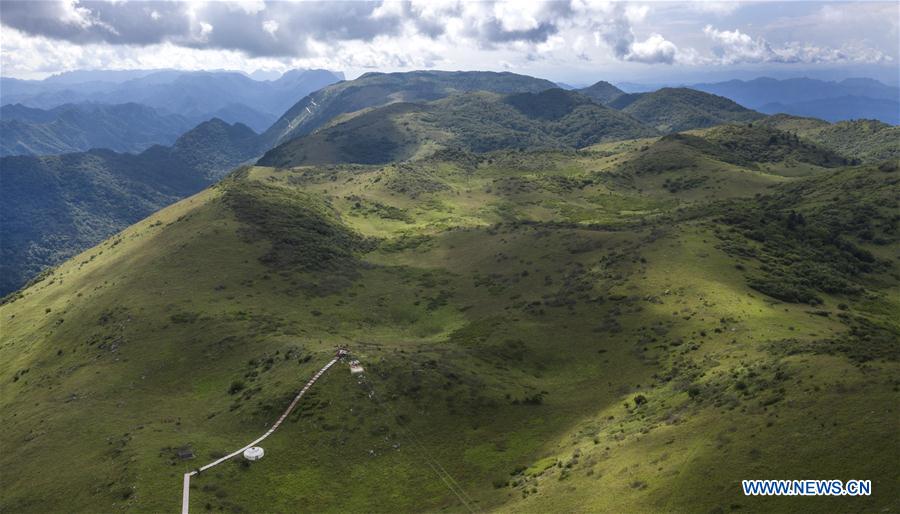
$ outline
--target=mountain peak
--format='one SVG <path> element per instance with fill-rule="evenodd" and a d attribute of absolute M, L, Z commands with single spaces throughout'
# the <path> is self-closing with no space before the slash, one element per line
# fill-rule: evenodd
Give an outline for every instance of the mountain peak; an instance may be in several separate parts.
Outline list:
<path fill-rule="evenodd" d="M 577 90 L 579 92 L 599 103 L 605 105 L 621 95 L 625 94 L 625 92 L 608 82 L 601 80 L 590 86 Z"/>

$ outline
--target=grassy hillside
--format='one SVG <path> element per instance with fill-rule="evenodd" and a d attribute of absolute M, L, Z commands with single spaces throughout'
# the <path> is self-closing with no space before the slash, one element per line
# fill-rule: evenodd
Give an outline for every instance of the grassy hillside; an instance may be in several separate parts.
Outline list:
<path fill-rule="evenodd" d="M 763 115 L 742 106 L 726 98 L 687 88 L 663 88 L 653 92 L 622 95 L 609 102 L 609 106 L 618 109 L 663 132 L 675 132 L 712 126 L 732 122 L 749 122 L 763 117 Z"/>
<path fill-rule="evenodd" d="M 605 141 L 655 135 L 656 131 L 625 114 L 596 104 L 584 95 L 559 89 L 552 89 L 537 93 L 521 93 L 504 95 L 482 92 L 461 94 L 423 104 L 397 103 L 347 116 L 308 136 L 291 140 L 271 150 L 258 163 L 262 165 L 289 167 L 306 164 L 345 163 L 380 164 L 426 156 L 445 147 L 480 153 L 503 149 L 578 148 Z"/>
<path fill-rule="evenodd" d="M 832 124 L 822 120 L 786 115 L 775 115 L 762 120 L 763 124 L 795 134 L 802 138 L 812 141 L 843 155 L 849 156 L 862 162 L 877 162 L 890 161 L 897 162 L 900 158 L 900 127 L 886 124 L 876 120 L 860 120 L 844 121 Z"/>
<path fill-rule="evenodd" d="M 3 234 L 0 294 L 6 294 L 22 286 L 48 266 L 52 266 L 93 245 L 161 208 L 192 194 L 207 186 L 235 165 L 259 155 L 259 136 L 241 124 L 229 125 L 217 119 L 200 125 L 181 136 L 172 147 L 154 146 L 139 154 L 126 154 L 100 150 L 54 156 L 25 156 L 5 157 L 0 160 L 0 230 Z"/>
<path fill-rule="evenodd" d="M 336 345 L 348 344 L 367 369 L 362 385 L 340 365 L 323 377 L 284 426 L 264 443 L 267 457 L 256 463 L 230 462 L 194 479 L 191 510 L 358 512 L 465 511 L 428 465 L 439 462 L 483 511 L 702 512 L 891 511 L 900 496 L 895 475 L 900 309 L 898 172 L 871 166 L 826 168 L 790 140 L 778 140 L 779 153 L 805 158 L 803 173 L 789 173 L 770 162 L 720 160 L 721 134 L 712 130 L 691 137 L 600 143 L 584 151 L 498 152 L 481 155 L 455 150 L 406 164 L 242 169 L 212 188 L 169 207 L 72 259 L 0 307 L 4 327 L 0 349 L 0 460 L 5 479 L 4 512 L 174 511 L 179 507 L 182 473 L 239 446 L 266 429 L 304 381 L 330 358 Z M 873 497 L 759 498 L 741 495 L 741 478 L 873 479 Z M 668 145 L 683 165 L 647 169 L 660 145 Z M 752 133 L 731 149 L 738 156 L 757 143 Z M 177 450 L 189 447 L 197 458 L 182 461 Z M 701 181 L 672 188 L 678 178 Z"/>
<path fill-rule="evenodd" d="M 476 91 L 489 91 L 499 93 L 536 92 L 557 87 L 551 81 L 512 73 L 476 72 L 414 71 L 405 73 L 367 73 L 354 80 L 340 82 L 311 93 L 285 112 L 283 116 L 262 135 L 270 147 L 312 132 L 340 115 L 397 102 L 416 102 L 431 101 L 457 93 Z"/>

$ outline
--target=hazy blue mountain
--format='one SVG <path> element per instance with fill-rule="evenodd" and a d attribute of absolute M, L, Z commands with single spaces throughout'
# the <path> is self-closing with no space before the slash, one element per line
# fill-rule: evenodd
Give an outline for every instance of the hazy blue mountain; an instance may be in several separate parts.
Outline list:
<path fill-rule="evenodd" d="M 12 156 L 0 158 L 0 229 L 3 239 L 0 252 L 0 295 L 16 289 L 47 266 L 51 266 L 100 241 L 161 208 L 198 191 L 217 180 L 237 165 L 259 154 L 259 136 L 244 124 L 230 125 L 217 118 L 203 123 L 181 136 L 172 146 L 153 146 L 138 154 L 119 153 L 104 149 L 53 156 Z"/>
<path fill-rule="evenodd" d="M 26 106 L 48 109 L 67 103 L 98 102 L 107 104 L 140 103 L 168 113 L 178 114 L 196 122 L 218 117 L 230 122 L 241 122 L 258 131 L 264 130 L 292 105 L 308 94 L 342 79 L 342 75 L 325 70 L 291 70 L 276 80 L 261 81 L 253 79 L 242 73 L 221 71 L 206 71 L 192 72 L 172 70 L 160 70 L 148 74 L 132 73 L 133 77 L 124 72 L 97 71 L 73 72 L 38 81 L 30 81 L 7 78 L 0 79 L 0 103 L 7 104 L 21 103 Z"/>
<path fill-rule="evenodd" d="M 675 84 L 659 84 L 655 83 L 651 84 L 647 83 L 623 82 L 616 82 L 615 86 L 623 91 L 627 93 L 634 93 L 651 92 L 664 87 L 670 87 Z"/>
<path fill-rule="evenodd" d="M 44 109 L 29 107 L 19 104 L 8 104 L 0 107 L 0 119 L 5 120 L 15 120 L 40 123 L 45 122 L 52 121 L 58 116 L 57 109 Z"/>
<path fill-rule="evenodd" d="M 48 84 L 68 84 L 73 85 L 92 82 L 98 82 L 119 83 L 134 79 L 140 78 L 155 73 L 160 70 L 73 70 L 51 75 L 42 81 Z"/>
<path fill-rule="evenodd" d="M 112 105 L 100 104 L 67 104 L 47 110 L 27 107 L 20 104 L 5 105 L 0 108 L 0 156 L 13 155 L 52 155 L 83 151 L 93 148 L 105 148 L 121 152 L 140 152 L 156 144 L 172 144 L 180 135 L 195 125 L 194 121 L 176 114 L 163 114 L 150 107 L 134 103 Z"/>
<path fill-rule="evenodd" d="M 894 100 L 856 96 L 843 96 L 843 97 L 819 99 L 787 104 L 775 102 L 762 105 L 759 109 L 762 112 L 772 114 L 783 113 L 817 118 L 833 122 L 856 119 L 873 119 L 894 125 L 900 124 L 900 102 Z"/>
<path fill-rule="evenodd" d="M 745 106 L 770 113 L 781 112 L 792 114 L 818 117 L 832 121 L 863 118 L 873 118 L 889 123 L 897 124 L 900 88 L 887 85 L 873 79 L 853 78 L 840 81 L 828 81 L 806 78 L 797 78 L 780 80 L 764 77 L 748 81 L 732 80 L 726 82 L 695 84 L 689 87 L 729 98 Z"/>
<path fill-rule="evenodd" d="M 248 74 L 249 76 L 255 80 L 265 80 L 267 81 L 276 80 L 281 77 L 282 74 L 276 71 L 261 70 L 257 70 Z"/>
<path fill-rule="evenodd" d="M 116 87 L 116 83 L 93 81 L 80 83 L 72 85 L 65 83 L 56 83 L 46 80 L 26 80 L 7 77 L 0 77 L 0 104 L 4 105 L 20 103 L 26 106 L 47 109 L 69 103 L 81 103 L 89 101 L 94 95 L 99 95 Z"/>

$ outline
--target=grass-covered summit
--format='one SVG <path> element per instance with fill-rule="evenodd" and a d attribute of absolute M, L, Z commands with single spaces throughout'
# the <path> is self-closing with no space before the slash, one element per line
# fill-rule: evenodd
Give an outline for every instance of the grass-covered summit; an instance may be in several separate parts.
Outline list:
<path fill-rule="evenodd" d="M 763 124 L 789 132 L 862 162 L 897 162 L 900 158 L 900 127 L 891 125 L 875 120 L 862 119 L 832 123 L 817 119 L 778 114 L 769 117 L 762 121 Z"/>
<path fill-rule="evenodd" d="M 656 131 L 626 114 L 597 104 L 584 95 L 560 89 L 549 89 L 538 93 L 516 93 L 507 95 L 485 92 L 465 93 L 426 103 L 396 103 L 340 118 L 311 135 L 291 140 L 271 150 L 260 160 L 259 164 L 287 167 L 305 164 L 347 163 L 375 164 L 424 157 L 442 149 L 451 148 L 480 153 L 503 149 L 541 149 L 580 148 L 601 142 L 657 135 Z"/>
<path fill-rule="evenodd" d="M 662 132 L 675 132 L 692 129 L 703 128 L 731 122 L 747 122 L 762 118 L 764 115 L 744 107 L 726 98 L 696 90 L 687 88 L 663 88 L 653 92 L 620 95 L 607 104 L 628 114 Z"/>
<path fill-rule="evenodd" d="M 367 73 L 352 81 L 343 81 L 323 88 L 303 98 L 287 111 L 263 134 L 263 138 L 272 146 L 307 134 L 324 125 L 337 116 L 369 108 L 381 106 L 396 102 L 418 102 L 435 100 L 452 94 L 476 91 L 489 91 L 498 93 L 537 92 L 556 87 L 554 83 L 547 80 L 506 72 L 502 73 L 473 71 L 414 71 L 403 73 Z"/>
<path fill-rule="evenodd" d="M 346 343 L 363 363 L 371 391 L 339 366 L 324 376 L 283 426 L 265 442 L 266 457 L 252 464 L 236 460 L 193 479 L 191 511 L 255 512 L 363 512 L 464 511 L 463 506 L 428 465 L 427 455 L 454 477 L 479 510 L 506 512 L 765 512 L 891 510 L 900 492 L 895 479 L 898 359 L 900 174 L 888 165 L 834 166 L 830 153 L 755 126 L 703 130 L 682 136 L 599 143 L 584 150 L 468 152 L 450 148 L 411 163 L 243 168 L 213 187 L 163 210 L 66 262 L 1 306 L 0 385 L 0 465 L 4 471 L 3 510 L 13 512 L 160 512 L 178 509 L 182 473 L 242 445 L 270 425 L 306 379 Z M 767 498 L 742 496 L 740 479 L 785 478 L 873 479 L 872 497 Z M 769 154 L 758 155 L 755 145 L 768 133 L 778 138 Z"/>
<path fill-rule="evenodd" d="M 607 104 L 626 93 L 608 82 L 602 80 L 590 86 L 576 90 L 580 93 L 591 98 L 598 103 L 606 105 Z"/>

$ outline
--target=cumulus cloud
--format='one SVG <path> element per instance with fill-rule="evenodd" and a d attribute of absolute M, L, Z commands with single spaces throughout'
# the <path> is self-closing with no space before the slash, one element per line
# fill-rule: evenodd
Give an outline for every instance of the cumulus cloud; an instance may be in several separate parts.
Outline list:
<path fill-rule="evenodd" d="M 379 35 L 396 34 L 401 20 L 395 17 L 373 17 L 372 13 L 378 4 L 366 2 L 341 2 L 337 3 L 307 2 L 300 3 L 251 1 L 235 2 L 173 2 L 169 1 L 123 2 L 60 0 L 36 2 L 14 0 L 3 3 L 2 24 L 29 34 L 80 44 L 101 43 L 116 45 L 146 45 L 170 43 L 180 46 L 242 51 L 251 56 L 303 56 L 307 54 L 306 38 L 339 41 L 357 39 L 370 41 Z M 282 30 L 274 30 L 270 20 L 276 20 Z"/>
<path fill-rule="evenodd" d="M 0 56 L 5 73 L 48 68 L 64 63 L 122 68 L 142 66 L 159 58 L 183 67 L 195 62 L 224 63 L 243 61 L 242 70 L 263 62 L 266 69 L 300 66 L 386 68 L 428 66 L 498 68 L 537 64 L 618 65 L 622 63 L 708 65 L 777 62 L 883 62 L 891 59 L 870 44 L 841 45 L 839 49 L 811 42 L 778 44 L 736 30 L 719 30 L 709 23 L 733 22 L 741 3 L 691 0 L 684 3 L 622 2 L 603 0 L 566 0 L 523 2 L 444 0 L 422 0 L 351 2 L 245 0 L 241 1 L 201 1 L 155 0 L 132 2 L 117 0 L 0 0 L 4 50 Z M 815 18 L 841 16 L 843 26 L 860 11 L 878 11 L 869 6 L 807 9 L 808 25 Z M 788 23 L 795 19 L 774 15 L 770 23 Z M 867 33 L 874 24 L 871 12 L 865 16 Z M 892 22 L 880 9 L 876 17 Z"/>
<path fill-rule="evenodd" d="M 630 52 L 626 57 L 628 60 L 647 63 L 663 63 L 672 64 L 675 60 L 678 49 L 675 45 L 658 34 L 654 34 L 642 42 L 634 42 L 631 46 Z"/>
<path fill-rule="evenodd" d="M 805 64 L 828 63 L 878 63 L 890 61 L 891 57 L 879 50 L 860 45 L 845 45 L 840 48 L 824 47 L 806 43 L 792 42 L 776 46 L 761 37 L 754 38 L 738 30 L 719 30 L 708 24 L 704 29 L 704 34 L 714 42 L 713 52 L 719 64 L 766 63 L 801 63 Z"/>
<path fill-rule="evenodd" d="M 604 42 L 619 60 L 652 64 L 656 63 L 673 64 L 679 58 L 679 51 L 676 45 L 659 34 L 654 33 L 642 42 L 638 40 L 633 29 L 633 23 L 642 20 L 647 16 L 649 9 L 645 6 L 641 7 L 627 6 L 619 3 L 611 6 L 608 12 L 602 13 L 594 13 L 602 15 L 595 19 L 604 20 L 596 24 L 595 40 Z"/>
<path fill-rule="evenodd" d="M 568 43 L 581 39 L 578 59 L 590 61 L 597 48 L 607 49 L 615 60 L 649 63 L 672 63 L 677 58 L 677 47 L 657 33 L 640 42 L 631 27 L 648 17 L 650 6 L 590 0 L 573 0 L 542 2 L 473 2 L 457 0 L 422 0 L 371 2 L 286 2 L 282 1 L 200 2 L 164 1 L 132 2 L 88 0 L 48 0 L 35 3 L 18 0 L 4 1 L 0 21 L 5 28 L 11 28 L 29 36 L 83 45 L 143 48 L 164 45 L 202 50 L 236 51 L 252 59 L 271 58 L 284 60 L 313 59 L 350 48 L 371 60 L 381 55 L 385 63 L 434 62 L 433 55 L 461 46 L 488 51 L 502 49 L 518 52 L 525 61 L 553 60 L 552 52 L 565 52 Z M 585 48 L 584 36 L 595 32 L 597 44 L 594 49 Z M 416 40 L 421 46 L 393 44 L 393 39 Z M 394 47 L 398 54 L 389 56 L 384 51 Z"/>
<path fill-rule="evenodd" d="M 377 37 L 419 34 L 432 39 L 468 40 L 483 48 L 493 48 L 507 44 L 543 44 L 566 28 L 584 28 L 600 31 L 620 58 L 627 59 L 635 39 L 630 25 L 644 19 L 650 10 L 648 6 L 577 0 L 541 2 L 480 2 L 424 0 L 373 2 L 286 2 L 282 1 L 202 2 L 161 1 L 131 2 L 88 0 L 49 0 L 38 2 L 11 0 L 3 3 L 2 24 L 28 34 L 80 44 L 145 45 L 168 43 L 186 47 L 237 50 L 254 57 L 302 57 L 310 54 L 309 39 L 321 42 L 372 41 Z M 647 45 L 658 41 L 654 36 L 653 41 L 645 42 L 635 58 L 646 55 Z"/>
<path fill-rule="evenodd" d="M 281 1 L 201 2 L 158 1 L 140 2 L 57 0 L 33 1 L 12 0 L 3 2 L 2 24 L 28 34 L 83 44 L 102 42 L 115 45 L 142 45 L 166 43 L 199 48 L 215 48 L 243 51 L 252 56 L 305 56 L 308 52 L 306 38 L 322 41 L 371 41 L 376 37 L 398 35 L 408 26 L 433 38 L 444 35 L 449 27 L 457 27 L 456 35 L 475 39 L 486 45 L 522 41 L 539 43 L 556 33 L 572 12 L 569 2 L 497 3 L 407 1 L 403 2 L 287 2 Z M 275 19 L 280 30 L 273 29 Z"/>

